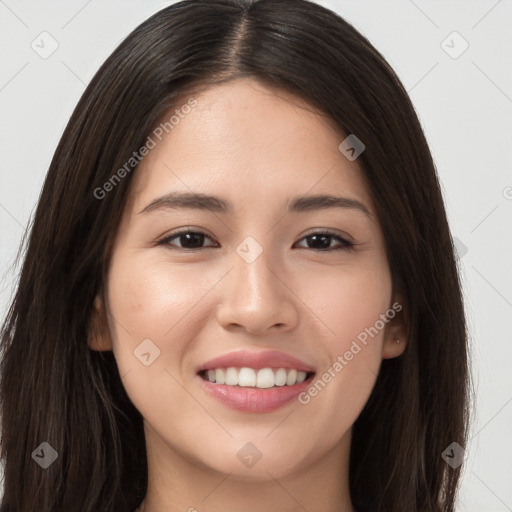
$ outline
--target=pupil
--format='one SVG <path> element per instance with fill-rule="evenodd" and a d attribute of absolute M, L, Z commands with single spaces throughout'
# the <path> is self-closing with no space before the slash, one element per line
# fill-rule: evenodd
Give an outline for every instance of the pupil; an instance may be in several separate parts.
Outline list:
<path fill-rule="evenodd" d="M 192 248 L 196 247 L 197 242 L 199 241 L 199 246 L 201 246 L 204 239 L 204 235 L 200 233 L 186 233 L 188 234 L 181 235 L 182 243 L 181 242 L 182 247 L 187 248 Z M 183 239 L 187 240 L 185 241 L 187 242 L 183 243 Z"/>
<path fill-rule="evenodd" d="M 187 233 L 180 236 L 181 246 L 185 248 L 195 248 L 203 245 L 205 235 L 201 233 L 196 233 Z M 313 245 L 312 249 L 313 248 L 329 248 L 331 235 L 317 234 L 312 235 L 308 236 L 309 241 L 313 243 L 307 245 Z"/>
<path fill-rule="evenodd" d="M 322 239 L 322 243 L 318 244 L 314 247 L 312 248 L 328 248 L 330 245 L 329 241 L 330 237 L 330 235 L 315 234 L 308 237 L 314 241 L 319 241 L 317 240 Z"/>

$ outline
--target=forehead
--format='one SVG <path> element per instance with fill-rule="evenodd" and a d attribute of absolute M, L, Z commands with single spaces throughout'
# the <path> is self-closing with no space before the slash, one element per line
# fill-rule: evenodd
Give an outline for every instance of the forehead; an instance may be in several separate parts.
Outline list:
<path fill-rule="evenodd" d="M 239 79 L 209 88 L 197 94 L 187 95 L 162 117 L 162 123 L 149 135 L 155 145 L 142 160 L 137 169 L 132 186 L 132 204 L 139 210 L 156 195 L 173 191 L 194 192 L 226 197 L 238 208 L 248 204 L 265 208 L 272 207 L 274 203 L 299 194 L 341 194 L 359 199 L 373 209 L 362 171 L 356 161 L 348 161 L 337 148 L 346 136 L 335 127 L 333 121 L 296 96 L 284 90 L 268 87 L 252 79 Z M 191 96 L 196 103 L 186 102 Z"/>

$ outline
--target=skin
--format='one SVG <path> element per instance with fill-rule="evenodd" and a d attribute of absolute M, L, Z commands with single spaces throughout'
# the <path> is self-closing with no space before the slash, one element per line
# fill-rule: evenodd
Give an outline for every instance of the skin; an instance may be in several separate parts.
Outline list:
<path fill-rule="evenodd" d="M 352 342 L 400 299 L 393 291 L 380 223 L 357 160 L 351 162 L 337 149 L 344 137 L 329 119 L 291 94 L 264 85 L 252 79 L 238 79 L 193 95 L 199 104 L 172 129 L 142 161 L 133 178 L 126 208 L 115 240 L 106 288 L 95 300 L 100 331 L 88 341 L 92 350 L 113 350 L 126 391 L 144 419 L 149 471 L 148 491 L 141 510 L 145 512 L 177 511 L 220 512 L 294 512 L 298 510 L 329 512 L 354 512 L 347 483 L 351 428 L 370 395 L 383 358 L 399 357 L 407 344 L 403 313 L 396 315 L 306 406 L 296 401 L 272 413 L 246 413 L 227 408 L 203 390 L 195 374 L 196 367 L 214 357 L 240 349 L 275 349 L 291 354 L 315 367 L 319 376 L 350 348 Z M 215 213 L 193 209 L 161 209 L 140 213 L 152 200 L 172 191 L 207 193 L 233 202 L 234 214 Z M 332 208 L 296 213 L 286 212 L 291 197 L 327 193 L 356 199 L 366 205 L 372 217 L 356 209 Z M 305 236 L 328 229 L 358 244 L 353 250 L 320 250 Z M 191 251 L 179 247 L 187 241 L 178 236 L 162 246 L 155 241 L 182 229 L 206 231 L 207 237 Z M 151 339 L 161 354 L 147 367 L 132 353 L 144 339 Z M 247 236 L 253 237 L 264 251 L 249 264 L 235 250 Z M 263 454 L 252 468 L 241 463 L 236 453 L 249 441 Z M 329 247 L 341 247 L 335 237 L 326 240 Z"/>

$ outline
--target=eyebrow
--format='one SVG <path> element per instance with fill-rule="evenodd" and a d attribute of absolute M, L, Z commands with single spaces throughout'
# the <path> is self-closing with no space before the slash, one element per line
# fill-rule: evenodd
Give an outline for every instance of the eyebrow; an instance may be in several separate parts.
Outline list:
<path fill-rule="evenodd" d="M 171 192 L 152 201 L 139 212 L 139 214 L 145 214 L 162 209 L 195 209 L 217 213 L 228 214 L 232 214 L 234 210 L 232 202 L 214 196 L 198 193 L 176 192 Z M 362 212 L 371 219 L 373 216 L 365 204 L 357 200 L 352 198 L 328 195 L 310 195 L 308 196 L 301 196 L 291 199 L 288 204 L 288 211 L 291 213 L 298 213 L 331 208 L 335 208 L 354 209 Z"/>

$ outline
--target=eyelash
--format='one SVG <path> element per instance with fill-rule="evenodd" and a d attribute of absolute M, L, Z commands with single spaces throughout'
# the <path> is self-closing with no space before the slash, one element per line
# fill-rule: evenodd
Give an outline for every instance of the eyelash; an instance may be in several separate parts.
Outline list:
<path fill-rule="evenodd" d="M 345 239 L 338 234 L 327 229 L 325 230 L 317 231 L 309 233 L 299 240 L 299 242 L 311 236 L 318 235 L 325 235 L 329 237 L 337 239 L 341 244 L 339 247 L 333 247 L 325 249 L 319 249 L 304 247 L 302 248 L 317 252 L 330 252 L 340 250 L 346 250 L 353 251 L 358 244 L 349 241 Z M 211 240 L 214 240 L 206 233 L 199 229 L 189 229 L 173 233 L 162 238 L 156 242 L 156 245 L 164 245 L 174 250 L 180 250 L 186 252 L 194 252 L 202 249 L 211 248 L 216 248 L 212 246 L 193 248 L 173 247 L 169 242 L 174 239 L 186 234 L 190 234 L 190 233 L 203 235 Z"/>

